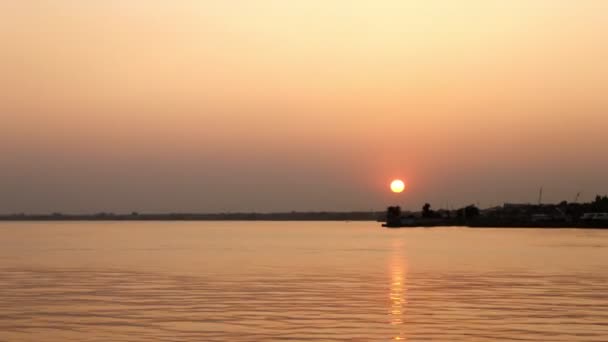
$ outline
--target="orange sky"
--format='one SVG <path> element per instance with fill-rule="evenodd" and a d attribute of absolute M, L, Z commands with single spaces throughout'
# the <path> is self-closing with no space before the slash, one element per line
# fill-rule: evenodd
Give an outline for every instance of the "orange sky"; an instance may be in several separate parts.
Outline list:
<path fill-rule="evenodd" d="M 572 200 L 579 190 L 585 199 L 608 190 L 606 147 L 608 135 L 608 2 L 600 0 L 460 1 L 349 0 L 259 1 L 53 1 L 35 0 L 0 3 L 0 212 L 185 211 L 370 210 L 394 203 L 416 209 L 429 200 L 435 207 L 479 202 L 483 207 L 509 201 L 534 201 L 539 187 L 544 185 L 547 200 Z M 391 177 L 405 177 L 410 188 L 398 197 L 387 191 Z"/>

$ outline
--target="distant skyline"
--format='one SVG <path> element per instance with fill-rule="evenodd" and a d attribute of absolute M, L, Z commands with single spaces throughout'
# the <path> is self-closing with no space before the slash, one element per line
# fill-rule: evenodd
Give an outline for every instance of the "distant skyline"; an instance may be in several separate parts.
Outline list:
<path fill-rule="evenodd" d="M 180 212 L 244 212 L 381 210 L 394 203 L 417 211 L 427 201 L 437 208 L 478 203 L 484 207 L 510 202 L 536 202 L 542 185 L 544 202 L 573 201 L 579 191 L 583 202 L 608 191 L 608 2 L 603 0 L 459 1 L 351 0 L 259 1 L 76 1 L 4 1 L 0 7 L 0 213 Z M 408 187 L 401 195 L 390 193 L 389 182 L 397 177 L 406 181 Z"/>

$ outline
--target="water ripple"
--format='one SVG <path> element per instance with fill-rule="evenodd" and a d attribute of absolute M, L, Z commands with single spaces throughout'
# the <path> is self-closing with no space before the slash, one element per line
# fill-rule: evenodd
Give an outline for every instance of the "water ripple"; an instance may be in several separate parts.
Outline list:
<path fill-rule="evenodd" d="M 172 275 L 167 274 L 95 269 L 1 269 L 0 286 L 0 340 L 13 341 L 49 340 L 54 341 L 112 340 L 117 341 L 228 341 L 289 341 L 345 341 L 426 340 L 460 341 L 497 339 L 519 341 L 543 340 L 562 341 L 602 341 L 608 336 L 608 283 L 605 276 L 596 274 L 472 273 L 414 273 L 398 267 L 390 272 L 376 272 L 363 275 L 345 272 L 330 274 L 257 274 L 221 277 Z"/>

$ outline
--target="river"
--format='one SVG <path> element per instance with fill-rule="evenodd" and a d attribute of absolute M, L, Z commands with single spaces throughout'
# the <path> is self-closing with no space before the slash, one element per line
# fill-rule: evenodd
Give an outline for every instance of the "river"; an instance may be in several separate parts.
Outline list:
<path fill-rule="evenodd" d="M 608 337 L 608 230 L 550 229 L 430 228 L 383 229 L 373 222 L 0 222 L 0 341 L 345 341 L 483 341 L 508 340 L 563 341 L 605 341 Z"/>

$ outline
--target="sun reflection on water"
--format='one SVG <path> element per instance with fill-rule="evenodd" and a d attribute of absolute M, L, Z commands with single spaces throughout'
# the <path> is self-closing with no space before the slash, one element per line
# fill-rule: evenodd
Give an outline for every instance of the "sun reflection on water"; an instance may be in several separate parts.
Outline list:
<path fill-rule="evenodd" d="M 405 321 L 405 314 L 407 302 L 407 288 L 406 284 L 407 278 L 407 266 L 405 258 L 403 254 L 403 246 L 400 240 L 393 244 L 393 251 L 389 262 L 390 280 L 390 291 L 389 295 L 390 301 L 390 324 L 398 328 L 398 333 L 392 340 L 406 340 L 404 335 Z"/>

